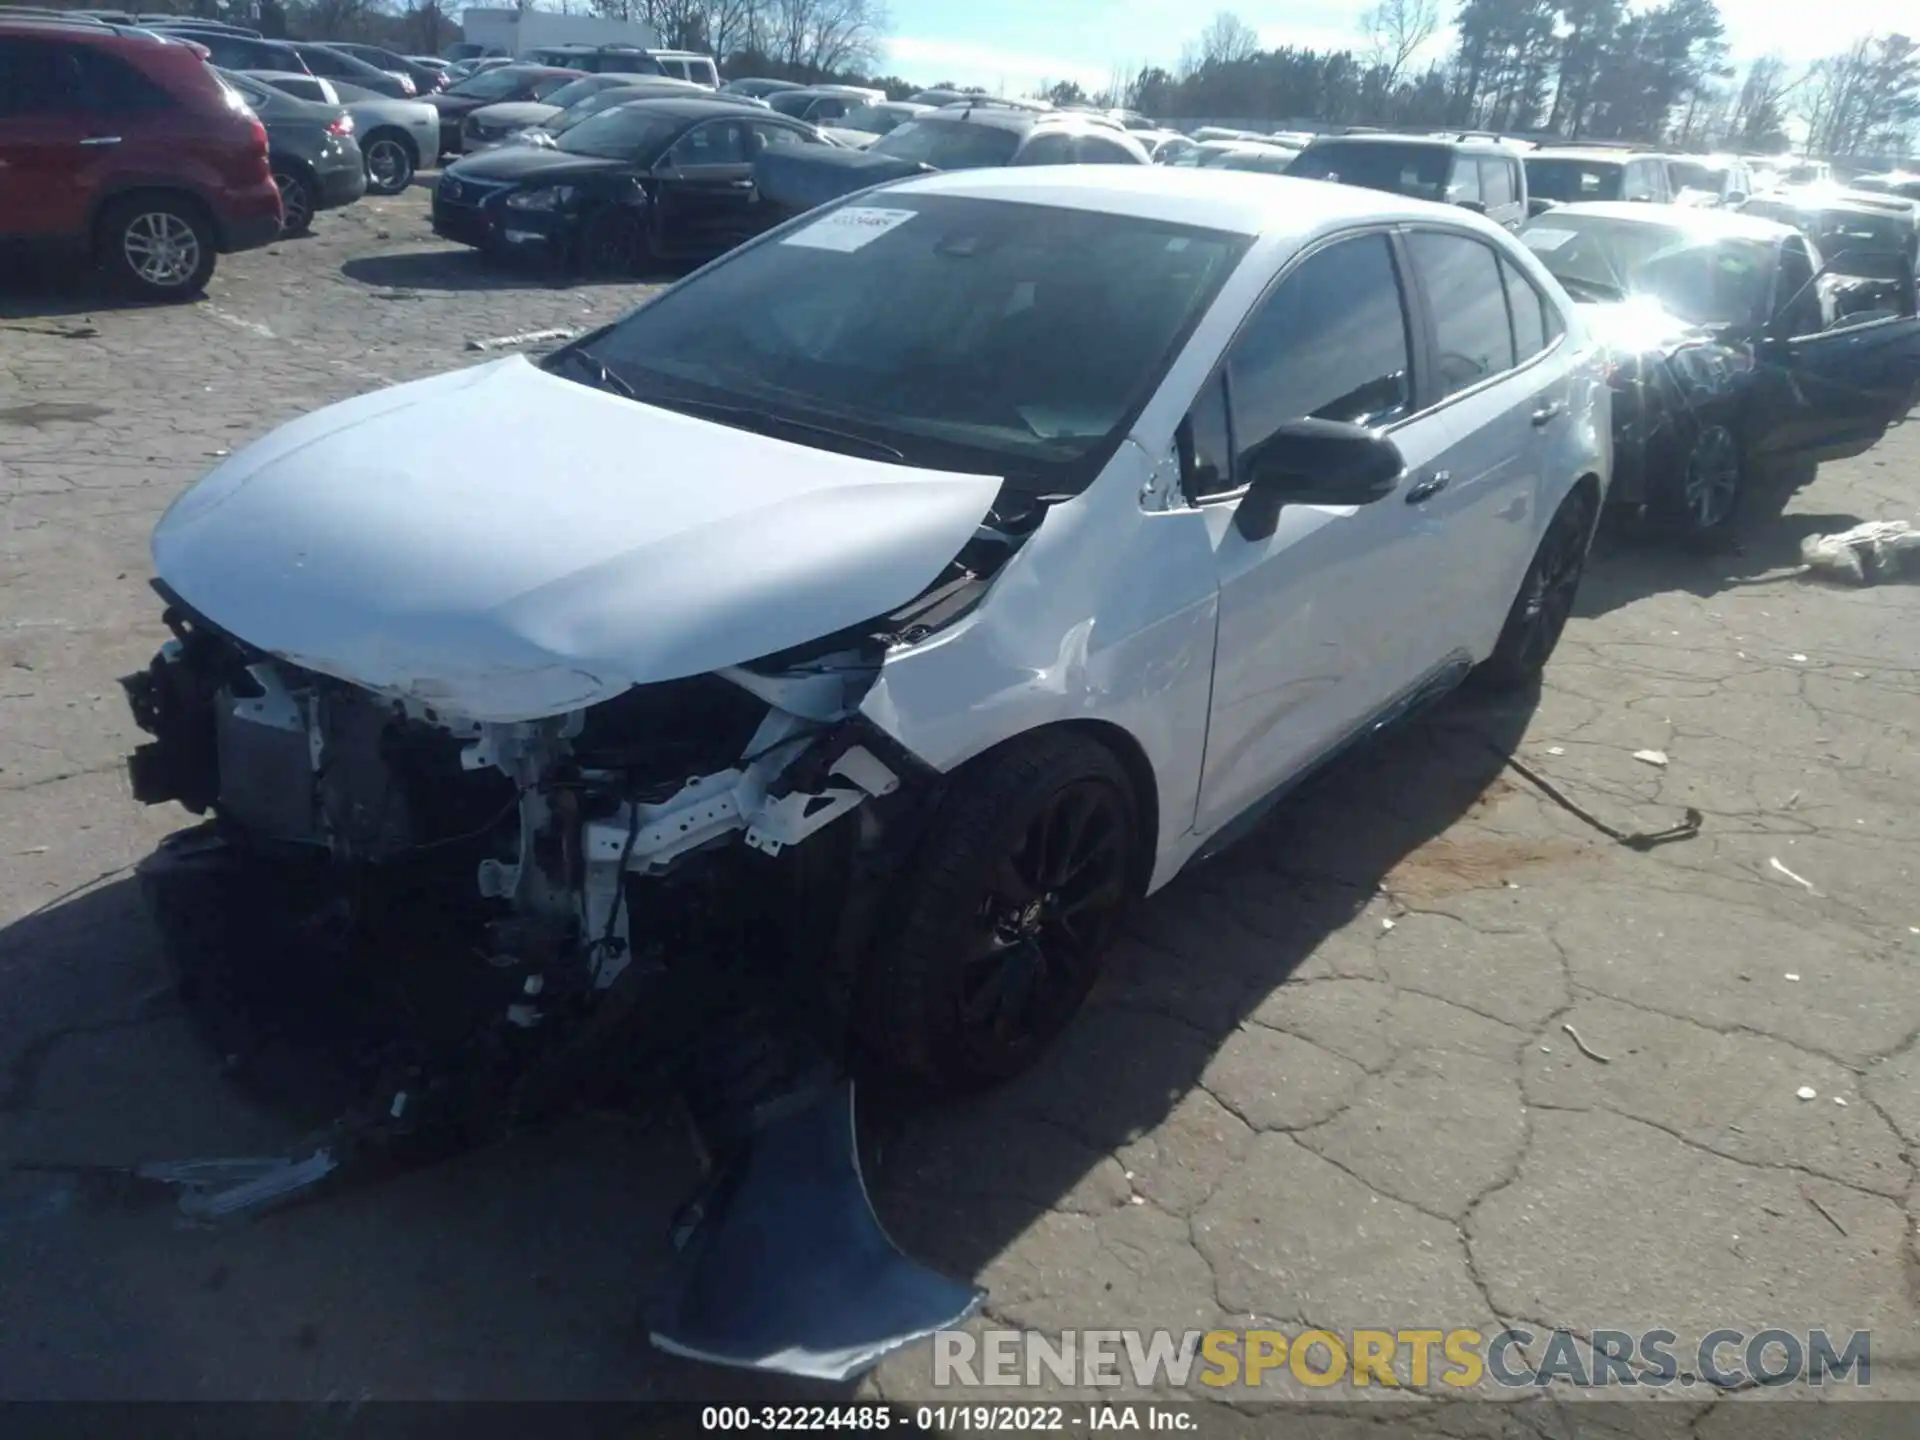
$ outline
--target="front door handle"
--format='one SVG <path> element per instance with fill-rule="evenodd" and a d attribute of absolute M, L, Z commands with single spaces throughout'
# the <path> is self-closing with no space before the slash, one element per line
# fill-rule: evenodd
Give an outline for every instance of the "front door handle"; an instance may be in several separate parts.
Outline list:
<path fill-rule="evenodd" d="M 1542 427 L 1550 423 L 1561 414 L 1563 408 L 1559 401 L 1551 402 L 1531 413 L 1531 423 L 1536 427 Z"/>
<path fill-rule="evenodd" d="M 79 141 L 80 146 L 96 147 L 116 145 L 122 142 L 122 137 L 116 136 L 105 136 L 89 137 Z"/>
<path fill-rule="evenodd" d="M 1405 502 L 1410 505 L 1422 503 L 1444 490 L 1450 482 L 1450 472 L 1442 470 L 1433 472 L 1409 488 L 1405 496 Z"/>

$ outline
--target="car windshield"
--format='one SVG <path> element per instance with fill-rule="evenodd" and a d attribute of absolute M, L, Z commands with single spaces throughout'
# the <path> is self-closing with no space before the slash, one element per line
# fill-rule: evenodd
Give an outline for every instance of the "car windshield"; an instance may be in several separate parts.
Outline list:
<path fill-rule="evenodd" d="M 1529 196 L 1565 203 L 1620 200 L 1623 196 L 1624 166 L 1616 162 L 1563 157 L 1549 158 L 1528 157 L 1524 163 Z"/>
<path fill-rule="evenodd" d="M 1577 301 L 1613 301 L 1644 296 L 1687 323 L 1709 326 L 1751 326 L 1764 319 L 1773 262 L 1772 246 L 1763 240 L 1702 236 L 1678 227 L 1553 212 L 1523 227 L 1519 236 Z"/>
<path fill-rule="evenodd" d="M 1007 165 L 1018 148 L 1020 136 L 1012 130 L 960 120 L 940 120 L 920 118 L 902 124 L 870 146 L 870 152 L 943 170 Z"/>
<path fill-rule="evenodd" d="M 875 104 L 858 105 L 835 123 L 841 127 L 884 136 L 901 125 L 907 117 L 900 112 Z"/>
<path fill-rule="evenodd" d="M 1356 142 L 1319 144 L 1308 147 L 1294 160 L 1287 173 L 1293 176 L 1334 181 L 1434 201 L 1444 201 L 1452 152 L 1440 146 L 1411 146 Z"/>
<path fill-rule="evenodd" d="M 1829 210 L 1808 216 L 1808 228 L 1822 254 L 1837 258 L 1856 250 L 1900 253 L 1912 251 L 1915 241 L 1915 227 L 1911 221 L 1897 215 Z"/>
<path fill-rule="evenodd" d="M 681 117 L 655 114 L 637 108 L 615 107 L 567 128 L 557 141 L 557 148 L 567 153 L 648 163 L 666 148 L 686 123 Z"/>
<path fill-rule="evenodd" d="M 596 76 L 586 76 L 566 82 L 544 97 L 544 102 L 564 109 L 610 88 L 615 84 Z"/>
<path fill-rule="evenodd" d="M 506 68 L 498 68 L 474 74 L 452 86 L 444 93 L 450 96 L 497 100 L 502 100 L 520 93 L 527 85 L 527 72 Z"/>
<path fill-rule="evenodd" d="M 1686 161 L 1669 161 L 1670 176 L 1678 187 L 1717 193 L 1722 191 L 1729 172 L 1726 167 Z"/>
<path fill-rule="evenodd" d="M 571 105 L 560 114 L 550 118 L 541 127 L 557 135 L 579 124 L 588 118 L 620 105 L 646 97 L 644 92 L 617 88 L 603 91 Z"/>
<path fill-rule="evenodd" d="M 778 238 L 751 245 L 641 308 L 588 342 L 583 349 L 643 401 L 758 424 L 839 435 L 912 464 L 1002 476 L 1042 494 L 1084 488 L 1112 452 L 1249 242 L 1244 236 L 1135 217 L 964 197 L 895 193 L 872 205 L 844 201 Z"/>
<path fill-rule="evenodd" d="M 1280 174 L 1289 172 L 1294 156 L 1288 152 L 1276 150 L 1248 150 L 1228 154 L 1213 163 L 1215 168 Z"/>

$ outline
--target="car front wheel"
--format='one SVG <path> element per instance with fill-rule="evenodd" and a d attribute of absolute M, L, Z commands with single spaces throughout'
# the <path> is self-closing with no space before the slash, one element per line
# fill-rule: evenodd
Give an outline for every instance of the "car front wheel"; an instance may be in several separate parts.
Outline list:
<path fill-rule="evenodd" d="M 1738 437 L 1727 424 L 1703 425 L 1680 470 L 1670 506 L 1673 521 L 1684 539 L 1697 543 L 1709 541 L 1726 531 L 1735 515 L 1742 495 L 1744 472 L 1742 448 Z"/>
<path fill-rule="evenodd" d="M 1550 522 L 1511 607 L 1492 654 L 1480 667 L 1480 678 L 1495 690 L 1523 690 L 1537 683 L 1561 637 L 1573 607 L 1583 573 L 1596 517 L 1596 498 L 1584 481 L 1567 494 Z"/>
<path fill-rule="evenodd" d="M 861 981 L 861 1029 L 868 1044 L 896 1069 L 939 1090 L 965 1092 L 1005 1078 L 1028 1066 L 1067 1025 L 1090 991 L 1125 910 L 1138 893 L 1139 806 L 1125 769 L 1109 748 L 1082 734 L 1057 730 L 1010 742 L 960 770 L 927 831 L 892 926 L 868 959 Z"/>

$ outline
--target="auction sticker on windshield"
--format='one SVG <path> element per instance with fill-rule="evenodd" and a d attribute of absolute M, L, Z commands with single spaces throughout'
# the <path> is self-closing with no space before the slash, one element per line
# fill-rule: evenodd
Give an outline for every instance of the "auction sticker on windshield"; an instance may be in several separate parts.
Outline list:
<path fill-rule="evenodd" d="M 914 217 L 917 212 L 911 210 L 848 206 L 835 211 L 783 240 L 782 244 L 844 252 L 856 251 Z"/>
<path fill-rule="evenodd" d="M 1562 229 L 1544 228 L 1529 228 L 1521 232 L 1520 237 L 1527 246 L 1538 251 L 1551 251 L 1556 250 L 1576 237 L 1577 232 Z"/>

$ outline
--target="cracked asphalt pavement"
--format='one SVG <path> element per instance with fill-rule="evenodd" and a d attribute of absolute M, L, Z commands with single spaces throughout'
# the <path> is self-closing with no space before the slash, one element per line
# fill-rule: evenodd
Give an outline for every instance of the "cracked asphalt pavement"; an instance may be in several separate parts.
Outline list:
<path fill-rule="evenodd" d="M 1916 1396 L 1920 1349 L 1914 1146 L 1920 1142 L 1920 749 L 1920 591 L 1830 588 L 1791 573 L 1800 536 L 1913 513 L 1920 431 L 1899 429 L 1867 457 L 1767 482 L 1734 551 L 1708 557 L 1606 538 L 1537 708 L 1519 711 L 1463 700 L 1373 746 L 1314 784 L 1247 843 L 1145 905 L 1085 1015 L 1033 1074 L 980 1100 L 891 1123 L 872 1180 L 884 1219 L 907 1250 L 991 1289 L 979 1327 L 1526 1327 L 1541 1348 L 1552 1331 L 1872 1330 L 1873 1396 Z M 183 1227 L 168 1198 L 118 1178 L 134 1161 L 268 1151 L 307 1122 L 229 1073 L 169 987 L 126 868 L 188 816 L 132 804 L 120 766 L 136 735 L 116 684 L 162 640 L 145 542 L 163 506 L 222 455 L 304 410 L 383 384 L 477 361 L 468 340 L 598 323 L 645 287 L 558 287 L 434 242 L 421 190 L 322 216 L 313 237 L 226 259 L 202 304 L 127 309 L 58 274 L 0 292 L 0 1392 L 9 1398 L 772 1398 L 811 1391 L 680 1363 L 651 1350 L 636 1317 L 666 1265 L 665 1223 L 696 1174 L 683 1134 L 659 1115 L 601 1114 L 229 1231 Z M 1373 1398 L 1447 1434 L 1498 1433 L 1537 1406 L 1463 1408 L 1446 1391 L 1311 1391 L 1288 1378 L 1260 1394 L 1299 1402 Z M 1504 749 L 1621 830 L 1658 830 L 1697 807 L 1701 834 L 1640 853 L 1611 842 L 1502 763 Z M 1722 1394 L 1703 1385 L 1677 1395 L 1696 1435 L 1764 1430 L 1767 1393 Z M 925 1345 L 890 1358 L 861 1393 L 940 1398 Z M 1260 1417 L 1233 1391 L 1205 1396 L 1224 1422 Z"/>

